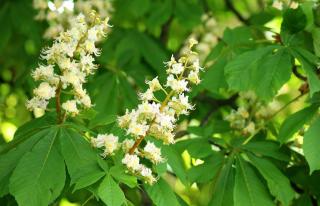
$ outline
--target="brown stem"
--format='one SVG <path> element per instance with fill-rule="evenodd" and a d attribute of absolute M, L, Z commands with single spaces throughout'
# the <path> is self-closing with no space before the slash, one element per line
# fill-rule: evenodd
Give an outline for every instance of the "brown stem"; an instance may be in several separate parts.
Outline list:
<path fill-rule="evenodd" d="M 56 96 L 55 94 L 56 104 L 56 108 L 57 118 L 57 122 L 58 124 L 62 123 L 61 107 L 61 98 L 60 100 L 62 85 L 61 87 L 61 83 L 60 82 L 56 90 Z"/>
<path fill-rule="evenodd" d="M 146 136 L 141 136 L 135 141 L 134 145 L 130 148 L 129 153 L 130 154 L 132 155 L 137 147 L 138 147 L 144 138 Z"/>

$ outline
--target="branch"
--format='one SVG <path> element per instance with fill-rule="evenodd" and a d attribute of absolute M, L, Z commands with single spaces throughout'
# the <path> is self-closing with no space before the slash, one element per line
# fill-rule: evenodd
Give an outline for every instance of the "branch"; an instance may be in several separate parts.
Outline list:
<path fill-rule="evenodd" d="M 235 6 L 233 5 L 232 0 L 225 0 L 226 5 L 228 9 L 232 11 L 239 20 L 246 25 L 249 25 L 249 21 L 245 18 L 244 18 L 240 12 L 236 10 Z"/>
<path fill-rule="evenodd" d="M 61 108 L 61 101 L 60 99 L 62 86 L 60 82 L 56 90 L 56 96 L 55 94 L 56 104 L 56 108 L 57 118 L 57 122 L 58 124 L 62 123 L 63 119 L 62 121 Z"/>
<path fill-rule="evenodd" d="M 172 14 L 164 25 L 162 25 L 161 29 L 160 40 L 165 46 L 168 40 L 169 34 L 170 25 L 173 19 L 173 18 Z"/>
<path fill-rule="evenodd" d="M 286 108 L 293 103 L 298 100 L 306 94 L 308 93 L 302 93 L 300 94 L 293 99 L 291 100 L 283 106 L 278 110 L 272 114 L 272 115 L 267 118 L 263 125 L 256 130 L 254 134 L 253 134 L 245 140 L 242 144 L 243 145 L 244 145 L 251 141 L 255 135 L 259 133 L 269 121 L 271 121 L 274 117 L 280 113 Z"/>
<path fill-rule="evenodd" d="M 204 117 L 202 120 L 200 125 L 203 126 L 207 124 L 212 114 L 220 108 L 220 107 L 229 105 L 233 107 L 235 106 L 235 102 L 239 95 L 240 94 L 235 94 L 230 97 L 231 98 L 220 100 L 216 100 L 212 98 L 205 96 L 201 97 L 200 95 L 197 99 L 200 101 L 209 103 L 212 107 L 211 108 L 208 112 Z"/>
<path fill-rule="evenodd" d="M 305 81 L 307 81 L 307 77 L 304 76 L 298 72 L 297 67 L 295 64 L 292 69 L 293 74 L 299 79 Z"/>

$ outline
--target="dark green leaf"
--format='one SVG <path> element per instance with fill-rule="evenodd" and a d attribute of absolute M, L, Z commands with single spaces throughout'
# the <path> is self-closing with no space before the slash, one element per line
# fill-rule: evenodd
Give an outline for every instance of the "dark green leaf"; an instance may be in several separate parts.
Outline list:
<path fill-rule="evenodd" d="M 167 205 L 174 206 L 180 206 L 180 205 L 174 193 L 168 184 L 161 178 L 153 186 L 145 185 L 146 192 L 147 192 L 149 196 L 155 204 L 155 205 L 160 206 L 169 206 Z"/>
<path fill-rule="evenodd" d="M 290 9 L 285 10 L 283 17 L 283 21 L 281 26 L 281 30 L 284 31 L 288 32 L 292 34 L 296 33 L 304 29 L 307 23 L 307 19 L 301 7 L 296 8 L 298 9 L 294 9 L 288 8 Z"/>
<path fill-rule="evenodd" d="M 269 161 L 265 159 L 256 157 L 256 156 L 247 154 L 249 155 L 248 156 L 253 165 L 258 169 L 261 174 L 266 180 L 267 181 L 270 192 L 285 206 L 289 206 L 295 195 L 295 193 L 292 188 L 291 188 L 289 179 L 273 164 Z"/>
<path fill-rule="evenodd" d="M 234 192 L 234 206 L 255 206 L 259 205 L 268 206 L 273 206 L 275 205 L 272 200 L 266 188 L 260 180 L 251 166 L 247 163 L 241 157 L 237 156 L 236 167 L 236 174 Z"/>
<path fill-rule="evenodd" d="M 219 170 L 214 183 L 214 187 L 212 193 L 212 198 L 209 204 L 211 206 L 226 206 L 233 205 L 234 203 L 233 193 L 234 181 L 234 170 L 232 166 L 233 164 L 233 157 L 230 157 L 227 162 L 227 163 L 223 165 L 221 169 Z"/>
<path fill-rule="evenodd" d="M 241 146 L 243 148 L 248 151 L 255 153 L 255 154 L 273 158 L 278 160 L 285 161 L 289 161 L 290 157 L 289 155 L 280 150 L 280 146 L 277 142 L 273 141 L 250 141 L 250 142 L 246 144 Z"/>
<path fill-rule="evenodd" d="M 126 172 L 126 168 L 123 166 L 117 165 L 119 166 L 114 166 L 110 168 L 110 173 L 114 178 L 120 182 L 125 184 L 132 188 L 136 187 L 137 185 L 137 178 L 131 175 Z"/>
<path fill-rule="evenodd" d="M 10 179 L 9 189 L 11 194 L 13 194 L 19 205 L 24 206 L 40 206 L 47 205 L 57 198 L 64 186 L 65 176 L 65 168 L 63 159 L 60 154 L 56 140 L 59 135 L 59 128 L 51 128 L 43 131 L 41 139 L 33 148 L 31 151 L 27 152 L 19 162 Z"/>
<path fill-rule="evenodd" d="M 310 106 L 305 108 L 289 116 L 281 125 L 278 138 L 281 143 L 285 143 L 287 141 L 297 132 L 302 128 L 304 124 L 308 123 L 316 113 L 316 110 L 317 112 L 319 106 L 317 105 L 312 105 Z"/>
<path fill-rule="evenodd" d="M 318 118 L 310 127 L 304 136 L 303 147 L 304 154 L 309 165 L 310 169 L 310 173 L 311 173 L 315 170 L 319 170 L 320 168 L 320 163 L 318 153 L 318 149 L 320 146 L 320 140 L 319 136 L 320 132 L 320 118 Z"/>
<path fill-rule="evenodd" d="M 70 129 L 66 129 L 62 128 L 61 133 L 59 140 L 61 145 L 61 150 L 67 166 L 69 174 L 71 178 L 71 184 L 75 184 L 75 190 L 79 189 L 94 183 L 100 179 L 105 173 L 100 167 L 98 163 L 97 155 L 94 150 L 90 146 L 89 142 L 85 141 L 83 137 L 74 131 Z"/>
<path fill-rule="evenodd" d="M 212 155 L 205 160 L 203 164 L 198 165 L 191 168 L 187 171 L 188 178 L 191 183 L 195 182 L 200 183 L 204 183 L 209 181 L 212 180 L 222 166 L 223 162 L 223 157 L 220 153 L 216 153 Z"/>
<path fill-rule="evenodd" d="M 98 195 L 104 203 L 108 205 L 109 206 L 121 206 L 126 200 L 123 192 L 119 186 L 113 179 L 110 175 L 107 175 L 103 180 L 100 185 L 98 189 Z"/>

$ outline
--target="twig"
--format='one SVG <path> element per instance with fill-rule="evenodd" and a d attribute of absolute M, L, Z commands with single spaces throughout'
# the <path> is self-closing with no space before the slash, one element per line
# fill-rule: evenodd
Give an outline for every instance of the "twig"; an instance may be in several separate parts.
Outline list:
<path fill-rule="evenodd" d="M 55 94 L 56 104 L 56 108 L 57 118 L 57 122 L 58 124 L 62 123 L 63 119 L 62 121 L 61 110 L 61 98 L 60 100 L 62 86 L 60 82 L 56 90 L 56 96 Z"/>
<path fill-rule="evenodd" d="M 264 125 L 271 120 L 277 115 L 281 112 L 291 104 L 299 99 L 307 93 L 302 93 L 296 97 L 283 106 L 278 110 L 272 114 L 272 115 L 268 117 L 264 124 Z M 251 141 L 254 136 L 264 128 L 262 125 L 261 127 L 256 130 L 254 134 L 253 134 L 245 140 L 242 144 L 243 145 L 247 144 L 250 140 Z"/>
<path fill-rule="evenodd" d="M 246 25 L 249 25 L 249 21 L 245 18 L 242 15 L 239 11 L 237 11 L 232 2 L 232 0 L 225 0 L 225 1 L 227 8 L 231 10 L 240 21 Z"/>
<path fill-rule="evenodd" d="M 173 20 L 173 17 L 172 14 L 164 25 L 162 25 L 161 29 L 160 40 L 165 46 L 168 40 L 169 34 L 170 25 Z"/>
<path fill-rule="evenodd" d="M 297 67 L 295 64 L 292 68 L 292 71 L 295 76 L 299 79 L 305 81 L 307 81 L 307 77 L 304 76 L 298 72 Z"/>

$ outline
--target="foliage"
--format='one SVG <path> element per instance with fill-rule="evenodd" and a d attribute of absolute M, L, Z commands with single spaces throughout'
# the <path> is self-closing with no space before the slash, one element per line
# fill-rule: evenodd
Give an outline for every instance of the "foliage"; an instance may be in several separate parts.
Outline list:
<path fill-rule="evenodd" d="M 101 54 L 95 62 L 99 69 L 88 78 L 84 87 L 92 101 L 92 107 L 82 111 L 76 116 L 61 117 L 61 110 L 57 115 L 55 102 L 48 103 L 48 110 L 26 111 L 25 102 L 33 96 L 33 89 L 39 85 L 31 79 L 31 72 L 37 67 L 41 50 L 52 44 L 53 40 L 44 35 L 59 22 L 34 20 L 39 13 L 29 0 L 12 1 L 3 0 L 0 5 L 0 79 L 0 149 L 0 205 L 42 206 L 63 204 L 120 206 L 124 205 L 221 206 L 255 206 L 259 205 L 304 206 L 318 205 L 320 201 L 320 165 L 317 155 L 320 127 L 319 111 L 320 101 L 319 59 L 320 55 L 320 3 L 316 1 L 226 0 L 102 0 L 113 6 L 104 14 L 110 17 L 111 30 L 104 41 L 97 42 L 97 47 L 102 48 Z M 165 161 L 155 165 L 143 159 L 143 164 L 151 168 L 157 175 L 157 181 L 151 185 L 145 182 L 138 176 L 130 172 L 122 162 L 124 151 L 118 150 L 108 157 L 101 156 L 101 149 L 93 148 L 92 139 L 101 134 L 115 134 L 122 142 L 129 136 L 117 125 L 117 117 L 138 106 L 139 94 L 147 89 L 145 81 L 157 77 L 163 86 L 167 76 L 164 63 L 170 59 L 171 53 L 178 60 L 188 48 L 187 40 L 191 37 L 197 39 L 199 43 L 195 47 L 205 71 L 201 75 L 202 81 L 191 90 L 189 95 L 195 105 L 188 115 L 179 117 L 175 129 L 175 144 L 167 145 L 147 134 L 141 139 L 143 145 L 150 141 L 160 148 Z M 61 101 L 68 100 L 68 90 L 61 93 Z M 69 2 L 87 2 L 84 0 L 77 0 Z M 73 25 L 64 24 L 67 28 Z"/>

